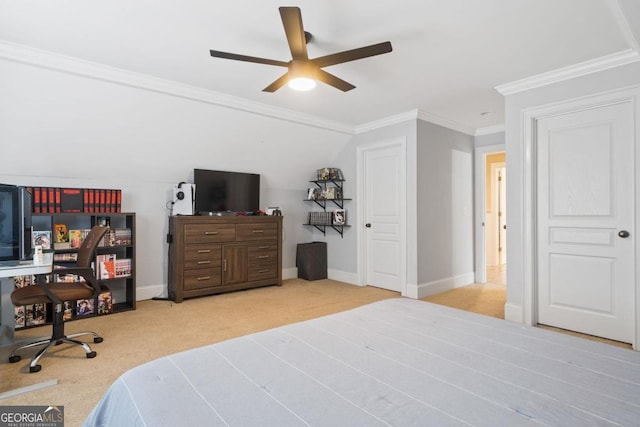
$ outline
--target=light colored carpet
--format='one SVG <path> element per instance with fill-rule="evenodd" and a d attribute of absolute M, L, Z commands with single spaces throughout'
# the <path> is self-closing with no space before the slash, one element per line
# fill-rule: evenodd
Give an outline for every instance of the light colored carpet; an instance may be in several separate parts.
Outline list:
<path fill-rule="evenodd" d="M 168 301 L 140 301 L 135 311 L 74 321 L 66 324 L 66 332 L 71 333 L 89 329 L 99 332 L 104 338 L 104 343 L 91 345 L 98 354 L 95 359 L 86 359 L 82 349 L 61 345 L 41 359 L 42 372 L 29 374 L 27 357 L 15 364 L 9 364 L 6 359 L 0 361 L 0 393 L 54 379 L 58 380 L 58 385 L 0 400 L 0 405 L 63 405 L 65 409 L 65 426 L 79 426 L 113 381 L 127 370 L 148 361 L 173 353 L 294 322 L 301 321 L 357 307 L 371 302 L 398 296 L 397 293 L 371 287 L 358 287 L 329 280 L 307 281 L 294 279 L 285 281 L 283 287 L 268 287 L 187 300 L 179 304 Z M 17 332 L 16 339 L 22 339 L 31 336 L 41 336 L 50 333 L 50 327 L 39 327 Z"/>

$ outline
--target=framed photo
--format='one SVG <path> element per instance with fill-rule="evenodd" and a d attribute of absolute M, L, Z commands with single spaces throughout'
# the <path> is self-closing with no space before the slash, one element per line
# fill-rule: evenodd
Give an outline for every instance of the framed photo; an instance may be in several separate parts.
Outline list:
<path fill-rule="evenodd" d="M 35 248 L 35 246 L 42 246 L 42 249 L 45 250 L 51 249 L 51 233 L 50 229 L 45 231 L 32 231 L 32 244 Z"/>
<path fill-rule="evenodd" d="M 342 209 L 335 209 L 332 213 L 332 223 L 335 225 L 345 225 L 346 223 L 346 210 Z"/>

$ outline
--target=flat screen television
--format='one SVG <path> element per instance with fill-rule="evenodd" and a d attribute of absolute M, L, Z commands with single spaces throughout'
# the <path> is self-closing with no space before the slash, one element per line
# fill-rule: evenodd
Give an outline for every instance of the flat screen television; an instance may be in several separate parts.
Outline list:
<path fill-rule="evenodd" d="M 0 184 L 0 262 L 5 261 L 19 261 L 31 258 L 31 240 L 32 234 L 31 211 L 31 195 L 25 187 L 20 187 L 13 185 Z"/>
<path fill-rule="evenodd" d="M 194 169 L 195 199 L 195 210 L 197 214 L 233 213 L 240 212 L 257 212 L 260 208 L 260 174 L 221 171 L 198 169 Z"/>

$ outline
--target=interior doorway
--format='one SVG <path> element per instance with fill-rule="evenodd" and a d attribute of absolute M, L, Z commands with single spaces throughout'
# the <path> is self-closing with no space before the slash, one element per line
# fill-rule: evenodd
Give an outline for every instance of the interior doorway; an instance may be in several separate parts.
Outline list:
<path fill-rule="evenodd" d="M 506 286 L 506 263 L 507 259 L 506 222 L 506 190 L 507 168 L 505 148 L 503 144 L 493 146 L 479 147 L 475 150 L 475 183 L 476 202 L 475 213 L 476 217 L 475 270 L 475 283 L 481 283 L 489 282 Z"/>

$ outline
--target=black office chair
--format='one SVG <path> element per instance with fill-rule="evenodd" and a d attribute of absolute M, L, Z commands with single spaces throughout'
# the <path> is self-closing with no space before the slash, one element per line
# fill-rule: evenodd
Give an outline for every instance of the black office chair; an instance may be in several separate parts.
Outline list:
<path fill-rule="evenodd" d="M 32 357 L 29 369 L 31 373 L 40 371 L 42 366 L 38 364 L 39 359 L 53 346 L 65 343 L 82 346 L 86 353 L 86 358 L 94 358 L 97 353 L 91 349 L 87 343 L 72 338 L 84 335 L 93 335 L 93 343 L 101 343 L 104 339 L 94 332 L 88 331 L 66 335 L 64 331 L 63 308 L 63 302 L 84 299 L 94 299 L 100 294 L 100 286 L 92 268 L 91 263 L 95 257 L 96 248 L 107 231 L 108 227 L 93 226 L 78 250 L 76 264 L 67 263 L 60 265 L 54 264 L 52 274 L 67 275 L 71 274 L 81 276 L 86 282 L 62 283 L 45 283 L 45 275 L 36 276 L 36 285 L 17 288 L 12 292 L 11 297 L 13 304 L 17 306 L 51 303 L 53 310 L 53 332 L 50 338 L 37 341 L 17 348 L 9 358 L 9 363 L 15 363 L 21 360 L 21 356 L 14 354 L 19 351 L 28 348 L 46 345 Z"/>

